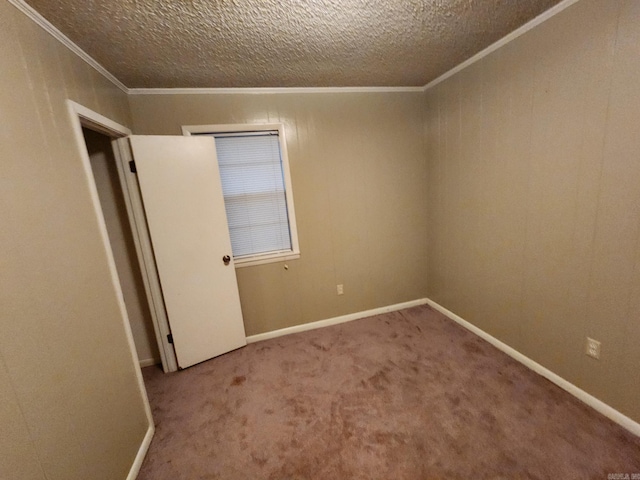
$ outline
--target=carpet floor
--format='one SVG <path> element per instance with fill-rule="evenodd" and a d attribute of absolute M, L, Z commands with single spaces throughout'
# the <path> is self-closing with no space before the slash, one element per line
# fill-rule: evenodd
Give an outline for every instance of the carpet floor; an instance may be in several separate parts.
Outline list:
<path fill-rule="evenodd" d="M 138 480 L 255 479 L 397 479 L 607 479 L 609 474 L 640 474 L 640 439 L 426 305 L 343 324 L 256 343 L 185 370 L 165 375 L 157 366 L 143 369 L 157 430 Z"/>

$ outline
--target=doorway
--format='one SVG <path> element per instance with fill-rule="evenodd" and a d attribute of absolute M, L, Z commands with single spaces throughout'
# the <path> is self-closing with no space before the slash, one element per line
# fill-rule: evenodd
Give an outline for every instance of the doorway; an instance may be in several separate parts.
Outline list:
<path fill-rule="evenodd" d="M 156 363 L 158 351 L 163 370 L 169 372 L 178 370 L 173 346 L 168 341 L 169 327 L 148 233 L 146 227 L 143 209 L 136 179 L 126 178 L 124 171 L 128 164 L 122 154 L 122 140 L 132 134 L 129 129 L 71 100 L 67 100 L 68 111 L 74 131 L 77 149 L 81 156 L 89 190 L 101 233 L 114 287 L 118 295 L 122 317 L 134 363 L 143 366 Z M 99 194 L 90 156 L 99 164 L 102 195 Z M 127 252 L 119 257 L 121 266 L 117 268 L 113 242 L 113 231 L 120 240 L 116 252 Z M 150 332 L 147 321 L 149 311 L 153 321 L 152 328 L 156 341 L 146 342 Z M 138 314 L 138 324 L 130 325 L 128 310 Z M 121 284 L 118 270 L 122 270 L 129 281 Z M 138 368 L 140 387 L 146 396 L 141 373 Z M 140 272 L 142 275 L 145 295 L 140 293 Z M 136 255 L 132 255 L 131 244 L 132 236 Z M 110 229 L 106 228 L 108 219 L 112 220 Z M 122 223 L 124 219 L 129 221 L 129 228 Z M 106 204 L 107 216 L 103 203 L 110 195 Z M 124 202 L 126 217 L 122 216 Z M 123 291 L 129 285 L 128 292 Z M 126 306 L 125 297 L 129 299 Z"/>
<path fill-rule="evenodd" d="M 214 138 L 175 136 L 132 136 L 129 130 L 74 102 L 67 101 L 90 192 L 127 333 L 134 362 L 142 366 L 158 363 L 158 356 L 165 372 L 175 371 L 209 359 L 245 345 L 246 341 L 234 265 L 230 258 L 231 247 L 216 158 Z M 154 332 L 156 345 L 150 340 Z M 173 318 L 169 326 L 168 313 Z"/>
<path fill-rule="evenodd" d="M 144 367 L 161 363 L 157 344 L 155 340 L 153 323 L 139 262 L 137 256 L 133 235 L 120 182 L 112 145 L 113 138 L 83 125 L 82 130 L 101 207 L 119 279 L 140 366 Z"/>

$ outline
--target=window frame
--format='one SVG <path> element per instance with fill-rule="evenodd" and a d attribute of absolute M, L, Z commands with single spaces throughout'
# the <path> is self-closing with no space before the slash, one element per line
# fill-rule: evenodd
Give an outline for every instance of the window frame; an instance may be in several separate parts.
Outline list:
<path fill-rule="evenodd" d="M 247 132 L 278 131 L 280 150 L 285 187 L 285 195 L 291 240 L 291 250 L 253 254 L 234 258 L 234 266 L 238 268 L 298 259 L 300 255 L 293 195 L 293 191 L 286 142 L 284 125 L 280 123 L 273 123 L 261 124 L 222 124 L 200 125 L 182 125 L 182 132 L 184 136 L 207 134 Z"/>

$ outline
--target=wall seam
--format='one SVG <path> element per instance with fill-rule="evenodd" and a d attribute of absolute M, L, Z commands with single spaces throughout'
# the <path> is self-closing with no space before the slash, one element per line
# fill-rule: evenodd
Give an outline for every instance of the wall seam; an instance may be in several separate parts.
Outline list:
<path fill-rule="evenodd" d="M 526 257 L 527 259 L 527 247 L 529 240 L 531 218 L 531 208 L 532 172 L 533 154 L 532 150 L 533 136 L 533 125 L 535 106 L 535 98 L 536 82 L 539 62 L 535 62 L 533 68 L 532 82 L 530 88 L 530 98 L 529 121 L 527 144 L 527 195 L 526 193 L 527 203 L 525 213 L 525 221 L 524 232 L 521 256 L 522 266 L 522 278 L 520 282 L 520 294 L 518 322 L 517 337 L 519 348 L 522 348 L 524 332 L 522 319 L 525 311 L 524 305 L 525 301 L 525 295 L 527 284 Z"/>
<path fill-rule="evenodd" d="M 45 470 L 42 461 L 40 453 L 36 446 L 33 436 L 32 430 L 26 418 L 25 413 L 19 400 L 19 397 L 12 379 L 8 372 L 9 372 L 4 356 L 0 350 L 0 363 L 2 363 L 2 367 L 7 374 L 11 390 L 16 400 L 16 404 L 19 410 L 22 421 L 28 433 L 30 442 L 34 452 L 38 466 L 44 478 L 48 480 L 50 479 Z"/>
<path fill-rule="evenodd" d="M 591 238 L 591 249 L 594 250 L 596 246 L 596 240 L 600 215 L 603 176 L 605 157 L 605 151 L 607 143 L 608 134 L 610 129 L 611 103 L 616 57 L 618 49 L 619 29 L 622 12 L 622 5 L 619 3 L 612 57 L 612 63 L 607 95 L 607 104 L 605 118 L 605 130 L 600 151 L 600 163 L 598 177 L 598 189 L 595 212 L 595 216 Z M 586 338 L 591 330 L 593 322 L 588 314 L 593 295 L 592 294 L 593 280 L 595 265 L 595 255 L 592 255 L 589 269 L 588 288 L 588 292 L 586 301 L 587 313 L 583 329 L 583 338 Z M 581 378 L 587 368 L 582 361 L 581 372 Z"/>

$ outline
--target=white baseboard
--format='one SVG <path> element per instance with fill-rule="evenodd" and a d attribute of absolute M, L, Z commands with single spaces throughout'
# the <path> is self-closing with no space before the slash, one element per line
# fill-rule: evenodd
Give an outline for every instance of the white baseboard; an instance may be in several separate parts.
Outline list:
<path fill-rule="evenodd" d="M 145 359 L 139 360 L 139 364 L 141 368 L 142 368 L 158 364 L 162 363 L 160 361 L 153 358 L 147 358 L 149 359 Z"/>
<path fill-rule="evenodd" d="M 594 409 L 637 436 L 640 436 L 640 424 L 588 393 L 546 368 L 504 343 L 445 308 L 432 300 L 426 298 L 426 303 L 449 318 L 488 342 L 497 348 L 535 372 L 544 377 Z"/>
<path fill-rule="evenodd" d="M 260 341 L 283 336 L 295 333 L 302 332 L 347 322 L 376 315 L 390 312 L 425 304 L 429 301 L 426 299 L 415 300 L 373 309 L 331 318 L 303 324 L 272 331 L 259 334 L 253 335 L 247 337 L 247 343 L 254 343 Z"/>
<path fill-rule="evenodd" d="M 155 430 L 153 423 L 151 423 L 147 431 L 136 456 L 133 463 L 128 475 L 127 474 L 126 480 L 135 480 L 137 477 L 140 470 L 145 457 L 147 453 L 152 439 L 154 434 Z"/>

